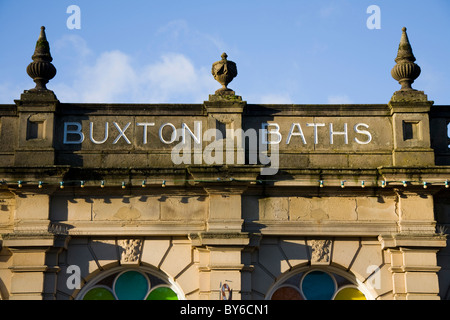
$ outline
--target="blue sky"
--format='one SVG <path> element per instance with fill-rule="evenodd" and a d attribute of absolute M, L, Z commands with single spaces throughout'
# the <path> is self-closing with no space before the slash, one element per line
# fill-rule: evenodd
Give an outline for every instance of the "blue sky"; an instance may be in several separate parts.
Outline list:
<path fill-rule="evenodd" d="M 0 0 L 0 35 L 2 39 L 2 49 L 0 55 L 0 103 L 13 103 L 23 91 L 35 87 L 26 73 L 42 24 L 45 28 L 57 74 L 48 86 L 62 102 L 181 103 L 200 103 L 221 86 L 211 76 L 211 65 L 226 51 L 228 59 L 237 63 L 238 75 L 228 86 L 249 103 L 285 103 L 308 104 L 345 103 L 386 103 L 400 86 L 390 75 L 397 52 L 402 27 L 406 25 L 413 50 L 422 73 L 413 85 L 415 89 L 422 90 L 437 104 L 450 104 L 450 1 L 446 0 L 369 0 L 282 0 L 278 1 L 254 0 L 227 1 L 197 0 L 188 1 L 44 0 Z M 371 14 L 366 11 L 371 4 L 380 7 L 381 29 L 369 29 L 366 23 Z M 80 7 L 80 29 L 68 29 L 67 20 L 72 16 L 66 10 L 71 4 Z"/>

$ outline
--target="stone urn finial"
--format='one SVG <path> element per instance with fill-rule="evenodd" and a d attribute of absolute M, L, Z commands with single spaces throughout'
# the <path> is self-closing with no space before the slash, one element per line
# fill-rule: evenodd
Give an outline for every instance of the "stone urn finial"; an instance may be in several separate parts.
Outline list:
<path fill-rule="evenodd" d="M 413 90 L 411 84 L 417 79 L 421 72 L 421 68 L 416 64 L 414 63 L 416 59 L 413 54 L 411 46 L 406 32 L 406 28 L 404 26 L 402 29 L 402 34 L 397 56 L 395 60 L 396 64 L 391 71 L 392 77 L 399 82 L 402 86 L 400 90 L 403 91 Z"/>
<path fill-rule="evenodd" d="M 237 75 L 237 69 L 236 64 L 232 61 L 227 60 L 228 55 L 224 52 L 221 56 L 223 59 L 212 64 L 212 74 L 217 81 L 222 85 L 222 88 L 217 90 L 215 93 L 219 95 L 228 94 L 234 94 L 234 91 L 226 87 Z"/>
<path fill-rule="evenodd" d="M 50 79 L 52 79 L 56 74 L 56 69 L 51 62 L 53 60 L 51 56 L 50 51 L 49 44 L 46 38 L 45 29 L 42 25 L 40 35 L 36 44 L 35 51 L 32 57 L 33 62 L 30 63 L 27 68 L 27 73 L 33 80 L 36 84 L 35 88 L 30 90 L 37 91 L 35 90 L 42 91 L 47 90 L 46 85 Z"/>

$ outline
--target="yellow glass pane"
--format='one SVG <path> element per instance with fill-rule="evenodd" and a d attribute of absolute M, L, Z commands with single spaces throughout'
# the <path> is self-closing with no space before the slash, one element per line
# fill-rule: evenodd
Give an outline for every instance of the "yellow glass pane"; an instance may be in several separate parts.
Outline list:
<path fill-rule="evenodd" d="M 335 300 L 367 300 L 363 293 L 357 289 L 356 288 L 348 287 L 340 290 L 336 295 L 334 299 Z"/>

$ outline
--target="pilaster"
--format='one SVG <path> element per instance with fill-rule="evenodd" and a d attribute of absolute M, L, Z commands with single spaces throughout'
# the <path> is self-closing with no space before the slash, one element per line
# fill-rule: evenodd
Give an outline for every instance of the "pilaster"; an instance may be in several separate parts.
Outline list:
<path fill-rule="evenodd" d="M 210 95 L 209 100 L 204 102 L 204 106 L 207 114 L 207 128 L 211 134 L 214 134 L 215 140 L 223 150 L 223 158 L 220 159 L 222 164 L 230 165 L 241 164 L 245 164 L 245 154 L 243 140 L 243 131 L 242 116 L 246 103 L 240 96 L 236 96 L 232 90 L 231 93 L 219 95 L 219 94 Z"/>
<path fill-rule="evenodd" d="M 436 253 L 441 248 L 446 246 L 446 237 L 437 234 L 427 235 L 405 234 L 396 234 L 394 235 L 381 235 L 379 238 L 383 248 L 387 253 L 391 263 L 389 270 L 392 276 L 393 292 L 394 299 L 401 300 L 439 300 L 439 286 L 437 272 L 441 269 L 437 264 Z"/>
<path fill-rule="evenodd" d="M 42 166 L 55 164 L 55 154 L 53 142 L 54 131 L 55 113 L 59 103 L 53 91 L 47 89 L 46 85 L 56 74 L 56 70 L 52 63 L 49 44 L 46 37 L 45 31 L 45 27 L 41 27 L 40 35 L 37 41 L 35 51 L 32 57 L 32 61 L 27 68 L 27 72 L 36 84 L 35 88 L 29 90 L 25 90 L 20 99 L 15 101 L 19 118 L 18 123 L 18 141 L 16 142 L 14 166 L 30 166 L 38 163 Z"/>
<path fill-rule="evenodd" d="M 390 107 L 393 125 L 393 138 L 394 142 L 393 159 L 393 166 L 400 166 L 408 167 L 421 166 L 431 166 L 435 164 L 434 157 L 434 152 L 431 148 L 430 138 L 429 117 L 429 112 L 434 101 L 429 101 L 424 92 L 413 89 L 411 85 L 419 76 L 421 72 L 421 68 L 415 63 L 416 59 L 414 55 L 406 31 L 405 26 L 402 30 L 402 34 L 396 59 L 395 58 L 396 65 L 391 69 L 391 76 L 401 84 L 401 89 L 395 92 L 388 105 Z"/>
<path fill-rule="evenodd" d="M 199 299 L 206 300 L 244 300 L 250 297 L 251 289 L 251 279 L 250 275 L 253 270 L 253 265 L 250 264 L 250 248 L 255 246 L 255 242 L 259 240 L 258 236 L 246 233 L 233 233 L 205 232 L 190 235 L 193 246 L 198 254 L 199 286 L 200 290 L 199 295 Z"/>
<path fill-rule="evenodd" d="M 12 254 L 12 264 L 9 268 L 12 274 L 11 283 L 10 300 L 32 300 L 55 299 L 56 278 L 56 274 L 59 270 L 57 263 L 57 255 L 62 249 L 66 247 L 69 239 L 68 235 L 59 235 L 52 232 L 35 232 L 33 233 L 24 233 L 6 234 L 2 235 L 3 241 L 3 247 L 8 249 Z"/>

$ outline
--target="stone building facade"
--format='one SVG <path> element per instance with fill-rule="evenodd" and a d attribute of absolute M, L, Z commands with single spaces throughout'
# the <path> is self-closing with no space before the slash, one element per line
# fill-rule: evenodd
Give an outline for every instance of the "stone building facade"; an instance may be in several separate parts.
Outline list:
<path fill-rule="evenodd" d="M 450 215 L 450 191 L 448 187 L 450 156 L 447 128 L 450 117 L 450 106 L 436 105 L 423 92 L 412 89 L 411 85 L 420 73 L 404 28 L 392 75 L 402 86 L 385 105 L 258 105 L 248 103 L 226 86 L 237 74 L 237 66 L 224 55 L 212 68 L 213 77 L 223 85 L 202 104 L 116 104 L 62 103 L 45 84 L 56 75 L 43 27 L 28 72 L 36 83 L 36 88 L 27 90 L 12 104 L 0 106 L 0 299 L 186 299 L 190 300 L 321 299 L 450 299 L 450 262 L 446 236 Z"/>

